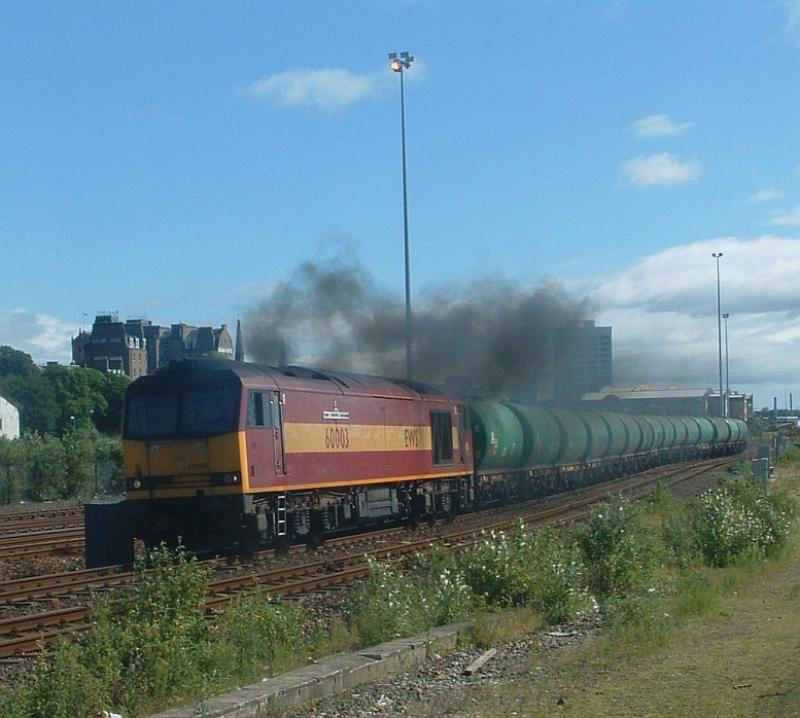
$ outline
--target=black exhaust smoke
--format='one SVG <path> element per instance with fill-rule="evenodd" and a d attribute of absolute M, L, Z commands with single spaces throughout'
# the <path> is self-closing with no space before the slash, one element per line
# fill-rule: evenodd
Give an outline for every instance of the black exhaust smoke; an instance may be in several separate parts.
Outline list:
<path fill-rule="evenodd" d="M 414 379 L 491 396 L 513 396 L 519 398 L 550 398 L 554 366 L 563 350 L 560 330 L 587 316 L 588 302 L 570 298 L 558 281 L 548 280 L 531 290 L 506 279 L 481 279 L 461 288 L 451 287 L 421 293 L 413 298 L 413 349 Z M 405 304 L 379 287 L 359 261 L 341 256 L 323 263 L 307 261 L 298 266 L 291 279 L 276 286 L 262 304 L 248 312 L 244 323 L 249 359 L 273 365 L 295 363 L 309 366 L 399 377 L 405 376 Z"/>

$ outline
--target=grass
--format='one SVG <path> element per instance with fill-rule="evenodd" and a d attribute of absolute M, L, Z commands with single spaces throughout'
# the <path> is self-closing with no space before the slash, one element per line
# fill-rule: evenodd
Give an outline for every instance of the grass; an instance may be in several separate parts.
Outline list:
<path fill-rule="evenodd" d="M 545 625 L 545 621 L 541 614 L 529 607 L 519 607 L 497 613 L 493 612 L 480 613 L 475 617 L 473 629 L 469 633 L 467 638 L 469 642 L 480 647 L 487 647 L 501 643 L 507 643 L 534 632 Z"/>

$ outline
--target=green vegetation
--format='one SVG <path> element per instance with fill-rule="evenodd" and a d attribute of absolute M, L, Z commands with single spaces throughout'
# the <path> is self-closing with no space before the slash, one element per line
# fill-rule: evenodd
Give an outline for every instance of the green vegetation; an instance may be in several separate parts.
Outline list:
<path fill-rule="evenodd" d="M 0 437 L 0 503 L 4 504 L 22 501 L 40 501 L 77 498 L 106 493 L 118 493 L 123 489 L 121 439 L 104 435 L 92 429 L 69 430 L 60 437 L 29 432 L 16 441 Z"/>
<path fill-rule="evenodd" d="M 511 533 L 491 532 L 474 548 L 461 554 L 457 563 L 465 581 L 482 604 L 492 609 L 514 606 L 529 606 L 540 612 L 549 622 L 556 623 L 569 620 L 587 605 L 587 597 L 582 585 L 585 571 L 576 547 L 572 544 L 563 542 L 554 530 L 531 530 L 521 524 Z"/>
<path fill-rule="evenodd" d="M 637 505 L 620 498 L 596 509 L 585 524 L 562 534 L 518 525 L 513 531 L 487 533 L 476 546 L 454 556 L 437 547 L 415 557 L 406 571 L 373 561 L 369 578 L 354 590 L 351 615 L 322 629 L 313 625 L 298 607 L 273 600 L 258 592 L 235 600 L 210 621 L 204 615 L 208 576 L 196 562 L 162 548 L 151 556 L 148 565 L 138 564 L 135 587 L 119 602 L 98 599 L 93 608 L 93 630 L 43 656 L 25 684 L 0 701 L 0 714 L 12 718 L 57 718 L 76 715 L 92 718 L 114 708 L 133 718 L 171 703 L 198 699 L 267 674 L 304 663 L 308 657 L 424 631 L 431 626 L 474 617 L 473 641 L 484 644 L 550 623 L 564 623 L 597 606 L 606 620 L 607 632 L 589 658 L 593 668 L 617 665 L 621 656 L 645 655 L 662 646 L 693 617 L 712 610 L 721 595 L 728 595 L 785 550 L 796 511 L 794 502 L 783 494 L 765 495 L 742 478 L 723 481 L 720 487 L 687 504 L 658 489 L 651 500 Z M 709 543 L 714 536 L 725 549 L 709 551 Z"/>
<path fill-rule="evenodd" d="M 370 576 L 358 592 L 354 603 L 353 624 L 360 645 L 372 645 L 395 637 L 412 635 L 433 626 L 456 621 L 469 615 L 471 603 L 471 595 L 468 587 L 452 556 L 442 549 L 433 549 L 427 553 L 416 557 L 413 578 L 385 564 L 372 561 Z"/>
<path fill-rule="evenodd" d="M 127 377 L 102 373 L 93 369 L 49 363 L 43 370 L 36 365 L 30 355 L 7 346 L 0 346 L 0 394 L 15 403 L 19 407 L 22 432 L 36 432 L 43 435 L 62 435 L 68 431 L 93 428 L 103 433 L 118 434 L 121 429 L 124 390 L 130 382 Z"/>
<path fill-rule="evenodd" d="M 131 380 L 124 376 L 106 375 L 92 369 L 51 364 L 40 370 L 28 354 L 6 346 L 0 346 L 0 394 L 15 403 L 20 410 L 21 438 L 13 441 L 0 437 L 0 503 L 11 503 L 23 500 L 36 501 L 87 497 L 94 494 L 119 492 L 122 487 L 122 461 L 119 434 L 121 429 L 124 391 Z"/>
<path fill-rule="evenodd" d="M 372 574 L 361 590 L 354 627 L 360 641 L 368 643 L 421 631 L 440 622 L 479 615 L 477 632 L 485 639 L 504 623 L 486 616 L 504 609 L 532 611 L 545 623 L 566 623 L 596 602 L 620 645 L 627 645 L 634 653 L 662 643 L 680 620 L 709 606 L 718 581 L 717 566 L 739 566 L 744 574 L 765 557 L 781 552 L 796 514 L 795 503 L 783 494 L 766 495 L 744 478 L 725 479 L 719 487 L 688 503 L 675 499 L 662 486 L 646 504 L 636 504 L 621 498 L 596 508 L 587 522 L 564 536 L 550 530 L 531 530 L 522 525 L 510 532 L 491 532 L 475 547 L 451 558 L 437 550 L 433 558 L 418 558 L 411 578 L 382 564 L 373 564 Z"/>
<path fill-rule="evenodd" d="M 641 591 L 653 582 L 658 563 L 658 546 L 650 526 L 645 523 L 641 506 L 621 498 L 595 510 L 576 536 L 588 573 L 588 587 L 597 597 L 612 596 L 622 596 Z"/>
<path fill-rule="evenodd" d="M 788 534 L 794 512 L 794 505 L 785 496 L 764 494 L 754 484 L 741 480 L 725 481 L 719 489 L 702 495 L 694 507 L 694 528 L 698 547 L 707 564 L 720 567 L 729 565 L 747 554 L 753 553 L 760 556 L 768 553 L 784 543 Z"/>
<path fill-rule="evenodd" d="M 232 601 L 212 622 L 205 619 L 204 610 L 209 575 L 197 562 L 163 548 L 154 552 L 147 564 L 137 564 L 134 588 L 117 604 L 100 598 L 93 605 L 93 630 L 71 641 L 65 641 L 48 653 L 42 655 L 26 681 L 17 691 L 0 697 L 0 714 L 7 718 L 96 718 L 110 708 L 121 712 L 128 718 L 143 716 L 168 703 L 205 697 L 239 682 L 246 681 L 304 660 L 313 641 L 307 638 L 300 612 L 295 608 L 257 593 Z"/>

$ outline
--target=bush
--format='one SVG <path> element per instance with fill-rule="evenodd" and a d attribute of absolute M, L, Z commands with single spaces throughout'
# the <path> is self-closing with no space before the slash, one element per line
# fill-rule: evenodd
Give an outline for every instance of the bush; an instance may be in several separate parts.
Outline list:
<path fill-rule="evenodd" d="M 515 531 L 509 534 L 498 532 L 490 532 L 477 547 L 461 555 L 459 562 L 466 582 L 477 596 L 490 606 L 503 607 L 529 605 L 541 613 L 550 622 L 562 622 L 575 616 L 586 604 L 586 594 L 581 588 L 583 568 L 575 545 L 565 545 L 554 530 L 529 531 L 521 524 Z"/>
<path fill-rule="evenodd" d="M 588 583 L 591 590 L 601 596 L 623 596 L 640 590 L 652 584 L 657 564 L 657 546 L 652 535 L 643 522 L 640 508 L 622 497 L 614 502 L 602 505 L 594 510 L 586 525 L 579 531 L 577 538 L 588 573 Z"/>
<path fill-rule="evenodd" d="M 703 559 L 698 548 L 698 544 L 691 516 L 685 512 L 680 514 L 670 515 L 662 519 L 661 526 L 661 539 L 671 558 L 679 568 L 685 569 L 695 565 Z"/>
<path fill-rule="evenodd" d="M 64 446 L 58 438 L 48 435 L 31 434 L 22 439 L 26 458 L 28 478 L 27 495 L 33 501 L 53 500 L 63 497 L 62 487 L 65 477 L 65 457 Z"/>
<path fill-rule="evenodd" d="M 151 708 L 198 694 L 204 684 L 204 670 L 209 654 L 209 629 L 204 617 L 204 605 L 207 588 L 207 571 L 181 551 L 173 552 L 163 547 L 153 551 L 147 561 L 138 561 L 135 567 L 136 579 L 126 596 L 113 604 L 101 598 L 93 604 L 93 631 L 79 639 L 84 666 L 105 685 L 109 704 L 114 706 L 127 716 L 139 716 Z"/>
<path fill-rule="evenodd" d="M 363 645 L 371 645 L 396 637 L 412 635 L 433 626 L 451 622 L 467 616 L 471 603 L 471 595 L 468 587 L 450 556 L 441 548 L 416 556 L 416 571 L 413 579 L 386 565 L 374 561 L 370 561 L 370 575 L 357 596 L 353 624 Z"/>
<path fill-rule="evenodd" d="M 127 717 L 135 718 L 160 705 L 200 694 L 207 680 L 205 671 L 211 662 L 210 632 L 203 611 L 207 585 L 207 574 L 193 559 L 161 549 L 154 552 L 150 564 L 139 562 L 134 587 L 122 601 L 113 604 L 102 598 L 94 602 L 92 616 L 93 630 L 71 641 L 66 641 L 50 652 L 42 655 L 27 681 L 15 693 L 4 696 L 0 714 L 27 718 L 96 717 L 103 709 L 116 708 Z"/>
<path fill-rule="evenodd" d="M 213 625 L 214 661 L 214 671 L 217 675 L 231 678 L 240 683 L 246 682 L 254 677 L 258 669 L 266 668 L 271 671 L 276 671 L 286 666 L 301 650 L 306 643 L 302 614 L 295 606 L 271 598 L 263 592 L 255 592 L 237 598 L 222 610 Z"/>
<path fill-rule="evenodd" d="M 92 671 L 92 667 L 86 665 L 82 648 L 78 643 L 65 642 L 60 644 L 49 654 L 42 654 L 37 657 L 28 675 L 28 681 L 23 689 L 15 693 L 0 693 L 0 714 L 6 718 L 73 718 L 77 716 L 93 718 L 102 716 L 102 712 L 108 705 L 108 688 Z"/>
<path fill-rule="evenodd" d="M 355 613 L 353 622 L 362 645 L 376 644 L 395 637 L 411 635 L 429 627 L 428 617 L 429 609 L 426 598 L 413 582 L 387 565 L 374 561 L 370 561 L 370 575 L 357 596 Z"/>
<path fill-rule="evenodd" d="M 693 511 L 693 525 L 699 550 L 708 565 L 720 567 L 729 565 L 745 555 L 768 553 L 784 543 L 788 535 L 795 510 L 793 502 L 779 495 L 768 495 L 750 482 L 739 479 L 724 481 L 719 488 L 706 492 L 695 503 Z"/>
<path fill-rule="evenodd" d="M 473 601 L 473 596 L 461 572 L 454 556 L 441 546 L 436 546 L 423 553 L 417 555 L 414 564 L 414 570 L 420 577 L 415 584 L 426 597 L 429 626 L 444 625 L 462 619 L 469 614 Z"/>
<path fill-rule="evenodd" d="M 120 493 L 124 487 L 123 476 L 121 442 L 119 438 L 104 436 L 92 429 L 70 428 L 60 437 L 31 433 L 14 440 L 0 438 L 0 503 L 10 503 L 25 499 L 35 501 L 82 498 L 98 493 Z"/>

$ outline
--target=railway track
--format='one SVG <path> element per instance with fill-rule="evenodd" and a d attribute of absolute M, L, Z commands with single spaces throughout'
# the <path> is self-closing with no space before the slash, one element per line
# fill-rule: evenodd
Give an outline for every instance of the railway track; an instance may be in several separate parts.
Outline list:
<path fill-rule="evenodd" d="M 0 512 L 0 531 L 4 531 L 10 525 L 30 523 L 34 528 L 50 521 L 60 522 L 65 521 L 81 522 L 83 518 L 83 506 L 43 507 L 39 506 L 34 508 L 25 509 L 20 511 L 8 511 Z"/>
<path fill-rule="evenodd" d="M 68 507 L 37 509 L 13 512 L 0 513 L 0 557 L 4 559 L 17 559 L 84 549 L 83 507 Z"/>
<path fill-rule="evenodd" d="M 249 570 L 226 576 L 218 575 L 210 581 L 206 610 L 212 613 L 241 592 L 258 588 L 274 596 L 294 596 L 348 583 L 369 574 L 368 557 L 397 562 L 438 542 L 452 551 L 464 550 L 479 541 L 486 531 L 510 529 L 521 520 L 530 525 L 552 525 L 561 526 L 579 521 L 589 516 L 593 505 L 620 493 L 636 499 L 646 495 L 660 482 L 672 487 L 723 469 L 734 463 L 736 458 L 663 467 L 632 476 L 523 504 L 489 510 L 481 513 L 484 520 L 479 526 L 468 526 L 471 514 L 464 514 L 449 522 L 423 527 L 413 534 L 405 526 L 328 540 L 320 552 L 322 558 L 277 568 L 255 565 Z M 0 605 L 17 610 L 42 600 L 93 590 L 112 590 L 133 582 L 134 574 L 105 568 L 0 582 Z M 85 630 L 89 624 L 89 607 L 82 605 L 8 618 L 0 621 L 0 659 L 31 652 L 53 643 L 66 635 Z M 219 569 L 219 575 L 232 569 L 221 558 L 206 563 Z M 304 546 L 293 546 L 290 553 L 296 556 L 306 550 Z M 275 552 L 266 551 L 259 558 L 270 558 Z"/>

